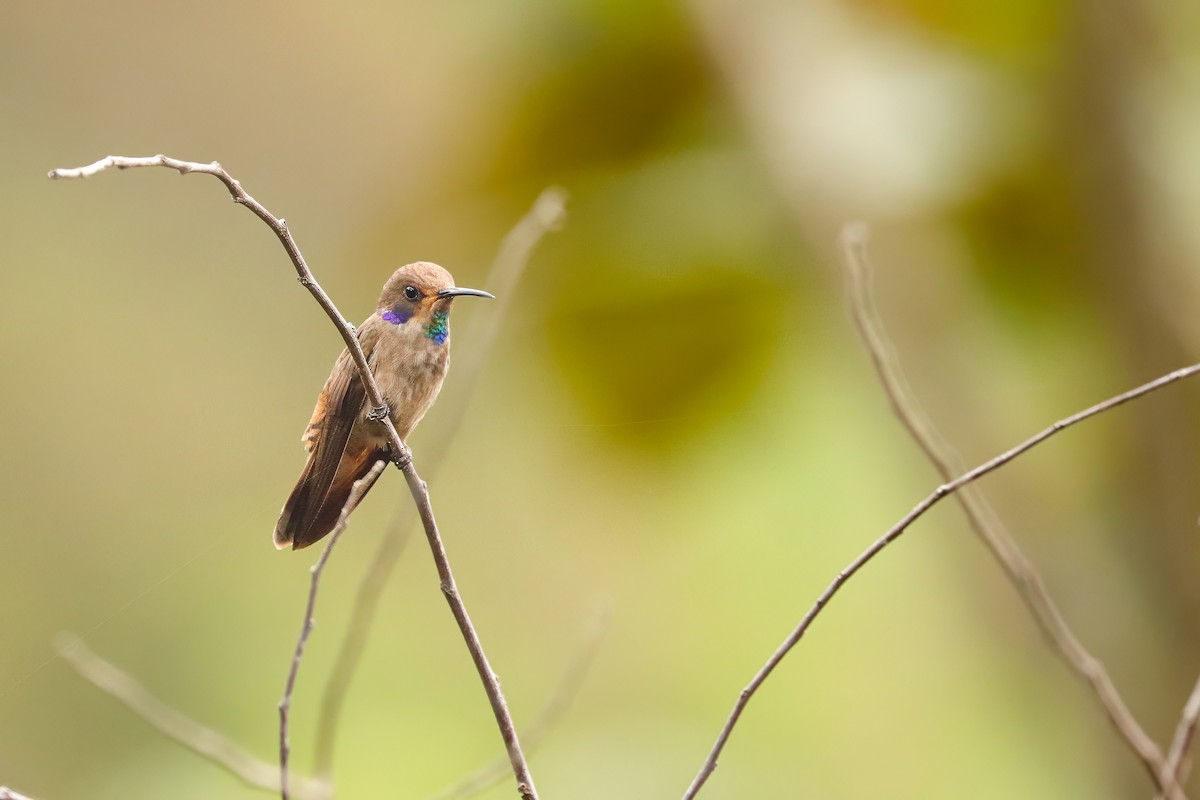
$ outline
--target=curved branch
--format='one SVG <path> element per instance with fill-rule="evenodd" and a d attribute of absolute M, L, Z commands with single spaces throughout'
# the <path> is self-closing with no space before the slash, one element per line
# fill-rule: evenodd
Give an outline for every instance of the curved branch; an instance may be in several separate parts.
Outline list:
<path fill-rule="evenodd" d="M 1114 728 L 1144 766 L 1159 791 L 1168 791 L 1173 799 L 1179 797 L 1177 773 L 1165 763 L 1160 748 L 1143 729 L 1116 688 L 1103 663 L 1087 650 L 1068 624 L 1050 594 L 1037 568 L 1003 526 L 985 499 L 970 487 L 954 494 L 974 532 L 987 547 L 1014 587 L 1042 632 L 1065 663 L 1087 682 Z M 893 351 L 874 307 L 870 287 L 871 267 L 867 252 L 868 229 L 864 223 L 851 223 L 842 230 L 843 257 L 847 271 L 852 317 L 893 412 L 944 481 L 952 480 L 954 471 L 949 460 L 939 451 L 936 433 L 906 389 Z"/>
<path fill-rule="evenodd" d="M 445 596 L 471 654 L 501 732 L 521 797 L 525 800 L 537 800 L 537 794 L 506 702 L 497 677 L 492 670 L 457 589 L 447 555 L 435 522 L 426 487 L 412 464 L 411 454 L 400 438 L 390 418 L 385 416 L 380 420 L 386 431 L 398 468 L 402 470 L 420 514 Z M 90 165 L 73 169 L 54 169 L 49 174 L 50 179 L 87 178 L 109 169 L 164 167 L 186 174 L 193 172 L 212 175 L 223 183 L 235 202 L 245 206 L 270 227 L 282 244 L 295 268 L 301 283 L 309 290 L 337 328 L 354 360 L 368 397 L 375 407 L 386 406 L 352 328 L 312 275 L 283 218 L 277 218 L 243 189 L 240 184 L 217 162 L 207 164 L 183 161 L 162 155 L 149 157 L 109 156 Z"/>
<path fill-rule="evenodd" d="M 815 620 L 845 583 L 877 555 L 900 536 L 918 519 L 942 500 L 982 477 L 1002 467 L 1053 436 L 1079 423 L 1176 382 L 1200 373 L 1199 363 L 1172 372 L 1143 385 L 1108 399 L 1056 422 L 1035 435 L 956 478 L 939 486 L 842 570 L 819 596 L 800 622 L 742 690 L 703 765 L 683 796 L 684 800 L 693 799 L 716 768 L 718 759 L 744 710 L 758 690 L 784 658 L 801 639 Z M 1157 782 L 1160 773 L 1153 774 Z"/>
<path fill-rule="evenodd" d="M 161 154 L 150 157 L 108 156 L 90 165 L 71 169 L 54 169 L 47 174 L 50 179 L 65 179 L 88 178 L 112 168 L 120 170 L 148 167 L 166 167 L 184 175 L 192 173 L 207 174 L 217 178 L 227 189 L 235 202 L 246 207 L 268 226 L 280 241 L 292 262 L 300 282 L 314 297 L 338 330 L 357 367 L 366 392 L 374 407 L 386 406 L 385 401 L 372 376 L 369 365 L 355 334 L 355 329 L 340 312 L 314 277 L 292 236 L 284 218 L 276 217 L 242 188 L 240 182 L 235 179 L 217 162 L 203 163 L 182 161 Z M 412 458 L 389 418 L 385 417 L 379 421 L 384 425 L 394 450 L 403 463 Z"/>
<path fill-rule="evenodd" d="M 457 390 L 448 398 L 443 394 L 436 417 L 437 426 L 430 438 L 436 445 L 423 449 L 423 462 L 428 474 L 437 472 L 451 439 L 463 420 L 472 391 L 499 326 L 516 294 L 516 289 L 533 250 L 545 234 L 559 228 L 565 219 L 566 191 L 557 187 L 549 187 L 541 192 L 529 210 L 506 236 L 484 282 L 497 296 L 498 300 L 472 317 L 472 326 L 464 336 L 472 342 L 472 348 L 455 368 Z M 384 589 L 408 541 L 409 516 L 398 511 L 362 575 L 349 621 L 323 696 L 314 751 L 314 772 L 327 780 L 332 773 L 334 744 L 345 696 L 357 670 Z"/>
<path fill-rule="evenodd" d="M 159 699 L 134 677 L 89 649 L 82 639 L 72 634 L 64 633 L 56 639 L 55 646 L 58 653 L 77 674 L 125 706 L 138 717 L 175 742 L 234 775 L 248 786 L 272 792 L 280 792 L 280 772 L 277 764 L 261 760 L 221 733 L 200 723 Z M 328 800 L 332 796 L 331 787 L 325 781 L 301 778 L 293 788 L 292 795 L 303 800 Z"/>

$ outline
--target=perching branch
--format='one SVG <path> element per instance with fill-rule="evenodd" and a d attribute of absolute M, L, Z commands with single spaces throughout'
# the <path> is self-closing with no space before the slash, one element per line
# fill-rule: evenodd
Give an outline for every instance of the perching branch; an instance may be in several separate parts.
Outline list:
<path fill-rule="evenodd" d="M 79 675 L 127 707 L 135 714 L 164 735 L 232 774 L 251 787 L 273 792 L 280 791 L 279 768 L 276 764 L 263 761 L 218 732 L 194 720 L 158 699 L 132 676 L 91 651 L 81 639 L 69 634 L 62 634 L 56 643 L 57 652 Z M 321 780 L 301 779 L 293 789 L 292 796 L 301 800 L 328 800 L 331 796 L 330 785 Z"/>
<path fill-rule="evenodd" d="M 435 522 L 426 487 L 413 466 L 410 453 L 387 415 L 380 415 L 399 469 L 403 472 L 424 525 L 426 536 L 437 567 L 443 593 L 449 604 L 475 664 L 502 735 L 521 797 L 525 800 L 537 800 L 536 790 L 498 680 L 491 668 L 459 594 L 444 547 Z M 73 169 L 54 169 L 49 174 L 49 178 L 87 178 L 111 168 L 164 167 L 186 174 L 196 172 L 212 175 L 224 184 L 235 202 L 247 207 L 273 230 L 288 254 L 302 283 L 313 295 L 337 328 L 357 367 L 367 395 L 376 409 L 386 406 L 352 328 L 314 278 L 292 237 L 285 220 L 274 216 L 242 189 L 240 184 L 216 162 L 209 164 L 182 161 L 159 155 L 150 157 L 109 156 L 91 165 Z"/>
<path fill-rule="evenodd" d="M 260 203 L 248 194 L 234 178 L 216 161 L 206 164 L 182 161 L 162 155 L 149 157 L 133 157 L 109 156 L 88 166 L 70 169 L 54 169 L 47 174 L 50 179 L 88 178 L 112 168 L 120 170 L 145 167 L 164 167 L 175 170 L 181 174 L 198 173 L 213 175 L 225 185 L 235 203 L 245 206 L 271 228 L 283 246 L 294 266 L 301 284 L 306 287 L 336 326 L 357 367 L 367 395 L 375 408 L 385 407 L 386 403 L 374 380 L 365 356 L 355 334 L 355 329 L 341 314 L 312 274 L 289 230 L 285 219 L 275 217 Z M 412 458 L 386 413 L 379 421 L 384 425 L 401 468 Z"/>
<path fill-rule="evenodd" d="M 473 389 L 502 320 L 516 295 L 516 289 L 533 250 L 545 234 L 561 227 L 565 218 L 566 191 L 557 187 L 549 187 L 541 192 L 529 210 L 506 236 L 484 282 L 497 295 L 497 301 L 473 314 L 465 336 L 473 345 L 464 357 L 456 363 L 455 375 L 456 391 L 442 397 L 435 420 L 425 420 L 426 430 L 432 424 L 436 426 L 430 439 L 435 444 L 422 450 L 426 474 L 436 475 L 454 434 L 462 423 Z M 323 696 L 314 749 L 314 772 L 326 780 L 332 773 L 334 747 L 344 700 L 360 662 L 382 593 L 408 541 L 408 513 L 398 511 L 363 573 L 345 634 Z"/>
<path fill-rule="evenodd" d="M 972 486 L 954 494 L 973 531 L 991 552 L 1043 633 L 1066 664 L 1090 685 L 1096 698 L 1122 739 L 1140 760 L 1160 792 L 1169 791 L 1172 798 L 1182 797 L 1176 779 L 1179 774 L 1164 761 L 1160 748 L 1144 731 L 1115 687 L 1102 662 L 1090 653 L 1070 628 L 1049 593 L 1039 572 L 1002 524 L 984 497 Z M 860 222 L 845 226 L 841 235 L 852 317 L 893 412 L 945 482 L 955 475 L 950 462 L 940 451 L 933 427 L 905 386 L 894 352 L 874 306 L 870 285 L 872 270 L 867 252 L 868 228 Z"/>
<path fill-rule="evenodd" d="M 581 688 L 585 677 L 598 652 L 609 618 L 609 609 L 606 605 L 597 615 L 585 637 L 581 647 L 565 668 L 553 693 L 543 708 L 527 727 L 525 736 L 526 748 L 531 752 L 537 748 L 564 715 Z M 429 800 L 466 800 L 491 788 L 502 781 L 507 770 L 507 766 L 502 759 L 498 759 L 434 796 Z"/>
<path fill-rule="evenodd" d="M 296 645 L 285 683 L 284 693 L 279 704 L 280 790 L 282 800 L 289 800 L 289 761 L 290 751 L 289 728 L 289 715 L 292 697 L 305 646 L 314 626 L 314 614 L 321 575 L 332 552 L 348 523 L 349 516 L 358 505 L 365 493 L 371 488 L 386 466 L 386 462 L 381 460 L 376 462 L 364 477 L 354 482 L 349 496 L 340 513 L 339 517 L 317 562 L 311 569 L 311 579 L 304 620 Z"/>
<path fill-rule="evenodd" d="M 1175 371 L 1062 419 L 1026 440 L 958 477 L 939 486 L 841 571 L 820 595 L 798 624 L 742 690 L 703 765 L 683 796 L 684 800 L 694 798 L 716 768 L 718 759 L 743 712 L 760 687 L 805 634 L 814 621 L 841 588 L 863 567 L 907 530 L 909 526 L 942 500 L 982 477 L 1002 467 L 1053 436 L 1081 422 L 1200 372 L 1199 363 Z M 1154 776 L 1157 782 L 1161 773 L 1156 772 Z"/>
<path fill-rule="evenodd" d="M 523 800 L 537 800 L 536 790 L 533 784 L 497 677 L 492 671 L 473 625 L 461 600 L 437 526 L 430 501 L 427 487 L 413 469 L 405 469 L 404 474 L 417 506 L 439 573 L 441 589 L 464 636 L 477 670 L 484 679 L 497 723 L 501 730 L 512 767 L 517 778 L 517 790 Z"/>

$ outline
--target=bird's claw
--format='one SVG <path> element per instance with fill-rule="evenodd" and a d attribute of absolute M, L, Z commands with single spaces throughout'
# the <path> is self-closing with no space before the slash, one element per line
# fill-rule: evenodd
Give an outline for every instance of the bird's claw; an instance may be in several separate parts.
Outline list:
<path fill-rule="evenodd" d="M 392 463 L 397 467 L 402 470 L 406 468 L 411 463 L 412 459 L 411 450 L 406 446 L 401 452 L 397 452 L 393 446 L 389 446 Z"/>
<path fill-rule="evenodd" d="M 369 420 L 379 422 L 386 418 L 390 415 L 390 410 L 387 404 L 385 402 L 384 404 L 376 406 L 365 416 Z"/>

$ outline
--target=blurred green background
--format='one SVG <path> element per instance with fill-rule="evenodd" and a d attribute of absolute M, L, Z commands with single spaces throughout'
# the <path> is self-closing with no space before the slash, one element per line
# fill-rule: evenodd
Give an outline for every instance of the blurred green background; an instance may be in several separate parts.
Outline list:
<path fill-rule="evenodd" d="M 2 352 L 0 590 L 0 781 L 41 800 L 261 796 L 148 728 L 52 655 L 55 634 L 71 629 L 174 706 L 273 760 L 278 701 L 316 551 L 277 554 L 270 542 L 275 518 L 303 463 L 299 437 L 340 343 L 268 231 L 209 178 L 149 170 L 51 184 L 44 173 L 117 153 L 220 161 L 291 227 L 320 280 L 353 322 L 369 314 L 383 281 L 399 263 L 434 259 L 469 287 L 480 284 L 502 236 L 548 183 L 570 190 L 569 224 L 537 250 L 431 492 L 462 589 L 520 724 L 545 702 L 599 607 L 612 604 L 608 632 L 574 705 L 531 761 L 543 798 L 677 798 L 699 767 L 738 691 L 838 570 L 938 483 L 891 417 L 846 315 L 835 237 L 847 219 L 873 224 L 877 298 L 915 391 L 966 465 L 978 463 L 1062 416 L 1199 357 L 1200 7 L 1190 2 L 948 3 L 934 0 L 416 3 L 15 3 L 0 10 Z M 1088 798 L 1149 796 L 1148 781 L 1079 682 L 1060 665 L 957 511 L 946 503 L 849 586 L 749 708 L 703 798 Z M 1181 385 L 1065 434 L 983 483 L 999 511 L 1152 735 L 1165 742 L 1200 668 L 1197 515 L 1200 386 Z M 340 732 L 335 771 L 341 798 L 428 797 L 501 752 L 499 739 L 422 541 L 413 542 L 390 585 Z M 388 474 L 357 515 L 329 567 L 294 710 L 295 765 L 310 768 L 317 704 L 362 573 L 393 513 L 410 505 L 398 475 Z M 456 352 L 482 346 L 462 335 L 480 305 L 458 304 Z M 412 437 L 416 456 L 437 446 L 429 423 Z M 443 398 L 461 390 L 452 368 Z M 507 781 L 486 797 L 514 796 Z"/>

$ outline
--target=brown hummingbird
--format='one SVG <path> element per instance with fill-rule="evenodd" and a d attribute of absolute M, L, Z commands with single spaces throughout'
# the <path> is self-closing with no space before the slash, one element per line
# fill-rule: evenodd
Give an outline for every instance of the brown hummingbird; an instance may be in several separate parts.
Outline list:
<path fill-rule="evenodd" d="M 449 361 L 449 315 L 454 297 L 469 295 L 493 298 L 488 292 L 454 286 L 452 277 L 444 268 L 430 262 L 417 262 L 400 267 L 385 283 L 375 313 L 358 328 L 356 334 L 400 438 L 405 441 L 439 394 Z M 314 412 L 302 439 L 309 455 L 299 481 L 286 502 L 274 532 L 275 547 L 300 549 L 317 541 L 333 530 L 355 481 L 365 476 L 377 460 L 391 460 L 392 454 L 385 430 L 378 418 L 371 418 L 372 406 L 348 349 L 341 352 L 318 398 Z"/>

